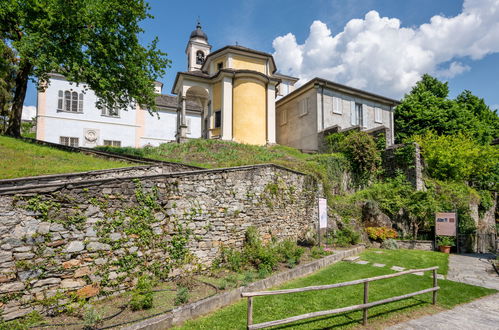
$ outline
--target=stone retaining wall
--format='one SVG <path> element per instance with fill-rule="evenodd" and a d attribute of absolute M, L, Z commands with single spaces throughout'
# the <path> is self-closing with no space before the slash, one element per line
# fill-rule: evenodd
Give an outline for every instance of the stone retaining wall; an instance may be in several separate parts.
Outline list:
<path fill-rule="evenodd" d="M 64 184 L 88 180 L 96 180 L 127 177 L 136 177 L 148 175 L 173 173 L 174 172 L 181 172 L 195 170 L 199 170 L 199 168 L 193 167 L 187 165 L 174 163 L 161 163 L 156 165 L 152 165 L 129 167 L 93 171 L 47 175 L 28 177 L 0 180 L 0 194 L 10 192 L 21 191 L 29 186 L 33 186 L 51 184 Z"/>
<path fill-rule="evenodd" d="M 208 170 L 145 176 L 138 178 L 103 179 L 66 184 L 56 183 L 41 185 L 16 192 L 4 192 L 0 197 L 0 296 L 2 315 L 5 320 L 21 316 L 33 310 L 47 312 L 54 304 L 71 303 L 66 293 L 73 292 L 81 299 L 124 291 L 132 287 L 141 273 L 150 273 L 160 278 L 175 276 L 190 269 L 201 269 L 209 266 L 218 255 L 222 246 L 239 247 L 243 245 L 245 230 L 254 225 L 265 240 L 290 238 L 295 240 L 314 232 L 317 219 L 317 198 L 323 195 L 321 186 L 309 176 L 273 165 L 261 165 L 226 169 Z"/>
<path fill-rule="evenodd" d="M 428 251 L 434 251 L 434 242 L 430 240 L 396 240 L 398 248 L 405 249 L 412 249 Z"/>

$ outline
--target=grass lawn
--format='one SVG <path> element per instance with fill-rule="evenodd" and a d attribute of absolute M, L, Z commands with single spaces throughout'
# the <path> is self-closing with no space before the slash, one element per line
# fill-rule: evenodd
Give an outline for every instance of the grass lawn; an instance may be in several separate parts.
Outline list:
<path fill-rule="evenodd" d="M 362 303 L 363 295 L 363 285 L 352 286 L 328 290 L 307 292 L 273 296 L 254 297 L 254 323 L 258 323 L 285 318 L 310 312 L 337 308 Z M 446 280 L 439 280 L 438 307 L 431 306 L 431 293 L 396 302 L 375 307 L 369 310 L 369 324 L 373 326 L 382 324 L 407 313 L 416 313 L 422 310 L 430 312 L 449 308 L 495 292 L 495 290 L 478 287 Z M 393 273 L 388 267 L 378 268 L 371 265 L 363 265 L 345 262 L 339 262 L 310 276 L 293 281 L 279 287 L 281 289 L 335 283 Z M 243 329 L 246 325 L 246 313 L 247 303 L 246 299 L 199 319 L 189 321 L 176 329 Z M 404 294 L 432 287 L 432 279 L 427 272 L 426 276 L 408 275 L 369 283 L 369 300 L 373 301 Z M 410 268 L 430 267 L 447 262 L 436 252 L 429 252 L 402 250 L 390 251 L 378 255 L 369 250 L 361 255 L 362 259 L 376 258 L 376 262 Z M 312 329 L 320 329 L 332 327 L 351 327 L 360 326 L 362 321 L 362 311 L 348 313 L 302 321 L 275 328 Z M 426 256 L 420 258 L 413 256 L 414 252 Z M 415 265 L 407 264 L 411 259 L 417 260 Z"/>
<path fill-rule="evenodd" d="M 87 155 L 65 151 L 29 143 L 24 141 L 4 136 L 0 136 L 0 179 L 4 179 L 21 177 L 85 171 L 116 168 L 121 167 L 134 166 L 134 164 L 118 161 L 107 160 Z"/>

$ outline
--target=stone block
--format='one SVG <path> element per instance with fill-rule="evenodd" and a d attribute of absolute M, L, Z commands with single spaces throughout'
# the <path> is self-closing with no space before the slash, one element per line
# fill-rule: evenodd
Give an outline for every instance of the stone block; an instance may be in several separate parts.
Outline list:
<path fill-rule="evenodd" d="M 98 284 L 94 283 L 95 284 L 88 285 L 76 291 L 77 296 L 80 298 L 88 298 L 93 297 L 99 294 L 100 292 L 100 288 Z"/>
<path fill-rule="evenodd" d="M 66 289 L 74 289 L 83 287 L 86 284 L 84 280 L 66 279 L 65 279 L 61 281 L 60 286 L 61 288 Z"/>
<path fill-rule="evenodd" d="M 68 253 L 72 253 L 81 251 L 85 249 L 85 246 L 83 242 L 81 241 L 73 241 L 69 243 L 65 250 Z"/>
<path fill-rule="evenodd" d="M 90 275 L 92 272 L 90 268 L 86 266 L 84 267 L 78 268 L 74 273 L 74 277 L 77 278 L 82 277 L 88 275 Z"/>
<path fill-rule="evenodd" d="M 63 268 L 67 269 L 75 267 L 80 265 L 81 263 L 81 261 L 76 259 L 72 259 L 68 261 L 62 263 Z"/>
<path fill-rule="evenodd" d="M 385 264 L 375 263 L 373 263 L 374 268 L 375 267 L 379 267 L 380 268 L 385 266 Z"/>
<path fill-rule="evenodd" d="M 43 235 L 44 234 L 48 234 L 50 231 L 50 227 L 51 223 L 47 222 L 41 222 L 38 227 L 37 232 L 38 233 Z"/>
<path fill-rule="evenodd" d="M 31 251 L 31 246 L 20 246 L 22 247 L 17 247 L 13 249 L 13 252 L 27 252 Z"/>
<path fill-rule="evenodd" d="M 92 242 L 87 245 L 87 250 L 91 252 L 96 251 L 103 251 L 103 250 L 107 251 L 111 250 L 111 246 L 108 244 L 97 242 Z"/>
<path fill-rule="evenodd" d="M 21 282 L 13 282 L 11 283 L 7 283 L 0 285 L 0 293 L 8 293 L 20 291 L 25 289 L 25 284 Z"/>
<path fill-rule="evenodd" d="M 1 253 L 0 251 L 0 263 L 4 263 L 13 260 L 13 256 L 12 252 L 6 252 L 2 251 Z"/>
<path fill-rule="evenodd" d="M 35 282 L 33 286 L 34 288 L 43 286 L 48 285 L 55 285 L 60 283 L 62 279 L 54 277 L 53 278 L 49 278 L 37 281 L 38 282 Z"/>
<path fill-rule="evenodd" d="M 46 244 L 46 246 L 51 247 L 57 247 L 65 244 L 67 242 L 64 240 L 56 240 Z"/>
<path fill-rule="evenodd" d="M 27 252 L 28 253 L 14 253 L 14 258 L 17 260 L 25 260 L 34 258 L 35 255 L 36 254 Z"/>
<path fill-rule="evenodd" d="M 62 232 L 66 231 L 65 227 L 61 224 L 57 223 L 51 223 L 50 227 L 50 231 L 53 232 Z"/>

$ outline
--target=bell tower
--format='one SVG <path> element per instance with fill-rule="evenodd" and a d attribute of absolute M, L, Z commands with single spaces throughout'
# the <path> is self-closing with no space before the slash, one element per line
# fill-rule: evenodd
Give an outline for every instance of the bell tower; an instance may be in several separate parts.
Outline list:
<path fill-rule="evenodd" d="M 208 36 L 202 30 L 201 24 L 198 20 L 195 30 L 191 32 L 190 38 L 188 44 L 186 48 L 187 61 L 188 65 L 188 71 L 196 71 L 200 70 L 202 66 L 207 55 L 210 53 L 211 47 L 208 43 Z"/>

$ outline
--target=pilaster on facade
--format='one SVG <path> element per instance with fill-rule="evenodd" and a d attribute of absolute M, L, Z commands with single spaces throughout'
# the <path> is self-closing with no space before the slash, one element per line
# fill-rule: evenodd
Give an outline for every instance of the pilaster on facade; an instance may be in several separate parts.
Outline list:
<path fill-rule="evenodd" d="M 276 118 L 275 95 L 275 85 L 270 83 L 267 86 L 267 144 L 276 144 Z"/>
<path fill-rule="evenodd" d="M 233 82 L 232 77 L 224 77 L 222 81 L 222 132 L 221 136 L 223 140 L 228 140 L 228 141 L 232 140 L 233 134 L 232 120 L 233 118 L 233 96 L 232 98 L 233 90 Z"/>

